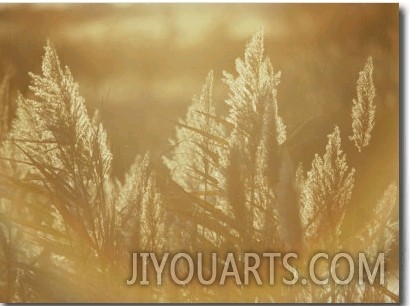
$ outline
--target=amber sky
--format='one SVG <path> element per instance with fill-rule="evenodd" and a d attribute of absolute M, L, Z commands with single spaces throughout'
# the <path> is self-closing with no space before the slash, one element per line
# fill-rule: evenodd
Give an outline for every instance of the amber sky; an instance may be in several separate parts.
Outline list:
<path fill-rule="evenodd" d="M 379 124 L 379 131 L 392 134 L 387 141 L 397 145 L 398 79 L 398 24 L 397 5 L 371 4 L 155 4 L 2 4 L 0 8 L 0 60 L 4 67 L 12 66 L 15 73 L 13 80 L 14 89 L 25 91 L 28 80 L 27 71 L 39 71 L 43 45 L 48 37 L 54 43 L 64 63 L 70 66 L 80 85 L 80 89 L 90 108 L 100 108 L 111 137 L 113 149 L 117 157 L 115 167 L 120 174 L 136 154 L 151 150 L 156 157 L 169 147 L 167 140 L 172 134 L 175 121 L 182 116 L 193 95 L 199 93 L 205 75 L 211 69 L 215 70 L 217 106 L 223 110 L 226 88 L 219 82 L 223 70 L 233 71 L 235 58 L 242 54 L 245 41 L 262 26 L 265 30 L 266 50 L 275 68 L 283 73 L 282 82 L 278 90 L 279 105 L 290 130 L 294 129 L 310 118 L 312 126 L 305 129 L 310 135 L 305 134 L 297 141 L 299 158 L 309 161 L 317 146 L 314 140 L 305 145 L 304 139 L 316 139 L 324 144 L 324 137 L 331 129 L 322 129 L 337 118 L 339 122 L 348 124 L 350 105 L 355 90 L 354 85 L 357 73 L 368 55 L 373 55 L 376 67 L 375 76 L 379 108 L 385 110 L 386 126 Z"/>

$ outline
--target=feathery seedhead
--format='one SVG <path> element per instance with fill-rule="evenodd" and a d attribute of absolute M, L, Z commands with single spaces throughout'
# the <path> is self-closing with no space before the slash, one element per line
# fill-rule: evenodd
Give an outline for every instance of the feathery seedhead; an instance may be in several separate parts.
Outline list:
<path fill-rule="evenodd" d="M 328 137 L 328 141 L 323 158 L 316 154 L 312 164 L 312 168 L 307 172 L 307 176 L 303 183 L 302 190 L 302 203 L 301 216 L 304 221 L 306 227 L 307 237 L 319 236 L 323 231 L 327 231 L 332 230 L 328 227 L 332 224 L 333 230 L 332 236 L 336 245 L 338 244 L 338 237 L 342 220 L 343 220 L 347 205 L 350 201 L 354 185 L 354 177 L 355 169 L 348 167 L 345 155 L 341 149 L 341 140 L 339 127 L 335 126 L 334 130 Z"/>
<path fill-rule="evenodd" d="M 373 62 L 372 57 L 368 57 L 368 58 L 363 70 L 359 72 L 359 77 L 356 83 L 357 98 L 353 99 L 352 114 L 351 112 L 352 120 L 352 131 L 353 135 L 348 138 L 353 141 L 359 152 L 361 152 L 363 148 L 369 145 L 371 137 L 371 133 L 375 125 L 375 118 L 376 106 L 374 103 L 374 99 L 376 94 L 373 79 Z"/>

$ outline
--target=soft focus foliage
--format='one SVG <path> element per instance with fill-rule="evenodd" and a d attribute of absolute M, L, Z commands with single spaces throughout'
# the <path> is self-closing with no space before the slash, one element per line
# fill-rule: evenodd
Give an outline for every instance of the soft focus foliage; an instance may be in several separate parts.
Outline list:
<path fill-rule="evenodd" d="M 356 235 L 349 237 L 345 231 L 351 224 L 359 198 L 366 192 L 359 179 L 366 170 L 352 162 L 345 152 L 358 154 L 354 147 L 350 150 L 344 142 L 342 126 L 337 124 L 327 138 L 325 150 L 319 147 L 307 172 L 294 154 L 295 138 L 305 129 L 285 125 L 284 115 L 287 105 L 278 106 L 278 92 L 281 73 L 275 71 L 269 57 L 265 55 L 264 34 L 260 29 L 245 46 L 244 57 L 236 59 L 235 74 L 224 72 L 223 82 L 228 93 L 222 108 L 214 98 L 214 75 L 211 70 L 206 77 L 200 95 L 193 98 L 184 118 L 177 123 L 175 135 L 161 165 L 150 153 L 137 156 L 121 180 L 112 174 L 113 154 L 110 149 L 107 133 L 97 111 L 91 117 L 69 68 L 63 67 L 52 44 L 47 41 L 40 74 L 30 73 L 31 83 L 28 94 L 18 94 L 15 119 L 9 120 L 8 76 L 0 85 L 0 300 L 10 302 L 130 302 L 179 301 L 192 302 L 215 301 L 243 302 L 266 301 L 289 302 L 367 302 L 398 301 L 398 293 L 394 284 L 398 271 L 396 254 L 398 246 L 397 182 L 391 183 L 377 201 L 368 200 L 372 212 L 366 212 Z M 364 249 L 373 257 L 379 252 L 384 251 L 389 261 L 386 286 L 359 286 L 356 282 L 343 288 L 332 283 L 327 286 L 284 286 L 249 288 L 228 284 L 219 288 L 190 286 L 174 287 L 165 278 L 163 287 L 126 286 L 125 281 L 130 271 L 131 252 L 216 252 L 221 255 L 232 251 L 239 257 L 238 266 L 243 267 L 243 253 L 271 251 L 279 252 L 298 251 L 301 261 L 306 262 L 312 253 L 325 250 L 332 253 L 342 250 L 356 254 Z M 352 114 L 353 140 L 358 150 L 368 146 L 374 125 L 376 107 L 372 60 L 370 56 L 357 82 L 357 99 L 353 100 Z M 218 259 L 218 268 L 225 264 Z"/>

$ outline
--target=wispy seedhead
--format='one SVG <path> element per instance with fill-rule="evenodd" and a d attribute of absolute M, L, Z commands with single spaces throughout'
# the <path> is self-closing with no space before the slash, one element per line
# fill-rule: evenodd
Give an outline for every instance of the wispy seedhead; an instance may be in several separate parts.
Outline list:
<path fill-rule="evenodd" d="M 29 171 L 33 188 L 44 188 L 53 200 L 46 204 L 55 208 L 64 219 L 66 225 L 78 235 L 88 239 L 89 247 L 97 252 L 101 251 L 111 235 L 109 228 L 113 220 L 111 196 L 111 181 L 110 172 L 112 156 L 107 141 L 107 136 L 97 112 L 92 119 L 87 112 L 84 100 L 79 93 L 79 86 L 75 81 L 68 67 L 62 68 L 56 50 L 48 41 L 43 58 L 41 75 L 30 73 L 31 81 L 29 88 L 34 98 L 27 98 L 20 94 L 17 100 L 16 118 L 13 122 L 8 138 L 7 145 L 13 147 L 8 150 L 8 158 L 19 159 L 21 165 Z M 17 150 L 18 154 L 10 155 Z"/>
<path fill-rule="evenodd" d="M 375 94 L 376 96 L 373 80 L 373 62 L 372 57 L 368 57 L 368 58 L 363 70 L 359 72 L 359 77 L 356 83 L 357 98 L 353 99 L 352 114 L 351 112 L 352 120 L 352 131 L 353 135 L 348 138 L 353 141 L 359 152 L 361 152 L 363 148 L 369 145 L 371 137 L 371 133 L 375 125 L 375 118 L 376 106 L 374 102 Z"/>
<path fill-rule="evenodd" d="M 216 116 L 215 107 L 212 97 L 213 87 L 213 71 L 210 71 L 206 78 L 199 97 L 194 96 L 184 119 L 179 121 L 176 131 L 175 139 L 170 141 L 173 148 L 172 153 L 170 158 L 164 156 L 163 161 L 172 173 L 172 178 L 189 192 L 201 192 L 205 195 L 215 189 L 218 184 L 217 175 L 219 164 L 219 150 L 227 146 L 227 142 L 224 138 L 224 132 L 223 119 Z"/>
<path fill-rule="evenodd" d="M 123 185 L 120 189 L 117 206 L 120 215 L 121 233 L 120 239 L 122 245 L 130 249 L 149 250 L 155 252 L 160 252 L 165 251 L 167 235 L 165 225 L 165 215 L 163 193 L 159 188 L 156 175 L 150 162 L 150 158 L 147 152 L 144 157 L 138 155 L 125 177 L 125 181 Z"/>
<path fill-rule="evenodd" d="M 372 210 L 370 215 L 369 222 L 366 223 L 365 228 L 358 236 L 359 239 L 363 245 L 367 250 L 368 253 L 372 258 L 377 256 L 378 252 L 382 251 L 387 254 L 391 251 L 393 243 L 398 243 L 399 223 L 397 219 L 398 191 L 397 185 L 395 183 L 391 183 L 385 190 Z"/>
<path fill-rule="evenodd" d="M 308 171 L 306 178 L 303 183 L 301 215 L 306 227 L 306 236 L 308 239 L 312 237 L 316 238 L 326 233 L 328 244 L 334 244 L 336 248 L 339 242 L 338 237 L 340 234 L 340 227 L 346 211 L 347 206 L 351 198 L 354 185 L 354 177 L 355 169 L 348 166 L 346 156 L 341 149 L 341 140 L 339 127 L 335 126 L 334 130 L 328 137 L 328 142 L 326 146 L 325 154 L 321 158 L 317 153 L 312 163 L 311 170 Z M 302 181 L 300 171 L 298 181 Z"/>
<path fill-rule="evenodd" d="M 243 134 L 248 139 L 244 140 L 251 142 L 254 140 L 248 138 L 260 137 L 261 127 L 260 127 L 266 108 L 266 104 L 273 104 L 278 127 L 277 129 L 279 142 L 284 142 L 284 125 L 278 114 L 276 96 L 276 86 L 280 83 L 281 72 L 274 72 L 272 65 L 269 58 L 265 57 L 264 52 L 263 30 L 259 30 L 246 45 L 244 59 L 236 58 L 236 71 L 238 75 L 235 78 L 231 73 L 224 72 L 224 77 L 223 81 L 227 84 L 230 90 L 229 97 L 226 101 L 229 107 L 229 115 L 228 120 L 234 124 L 239 134 Z M 255 147 L 259 144 L 256 141 Z"/>
<path fill-rule="evenodd" d="M 229 108 L 227 119 L 233 126 L 228 136 L 229 144 L 229 161 L 226 166 L 226 180 L 227 200 L 238 223 L 248 225 L 253 231 L 242 231 L 240 235 L 244 244 L 240 247 L 246 247 L 271 244 L 277 237 L 277 209 L 279 197 L 275 197 L 275 187 L 279 182 L 283 183 L 280 172 L 282 161 L 281 147 L 286 139 L 286 127 L 279 115 L 277 97 L 277 86 L 280 81 L 281 72 L 275 72 L 270 60 L 265 54 L 263 28 L 250 39 L 246 46 L 243 58 L 236 58 L 236 75 L 224 72 L 223 82 L 229 87 L 229 96 L 225 101 Z M 269 229 L 269 233 L 263 232 L 262 228 Z"/>

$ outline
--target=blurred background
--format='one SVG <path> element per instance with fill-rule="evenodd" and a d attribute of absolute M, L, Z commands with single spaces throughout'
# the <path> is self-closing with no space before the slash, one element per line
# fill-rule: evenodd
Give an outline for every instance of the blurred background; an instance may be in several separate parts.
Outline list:
<path fill-rule="evenodd" d="M 168 139 L 174 135 L 175 122 L 184 115 L 193 95 L 199 93 L 207 72 L 213 68 L 216 77 L 214 97 L 218 109 L 223 114 L 228 88 L 220 82 L 223 70 L 234 73 L 235 59 L 243 54 L 246 42 L 260 27 L 264 27 L 266 53 L 270 58 L 275 69 L 282 71 L 282 80 L 278 90 L 279 111 L 292 135 L 293 158 L 295 162 L 301 161 L 307 170 L 315 153 L 323 154 L 328 134 L 332 132 L 334 124 L 341 126 L 343 141 L 342 147 L 345 152 L 355 152 L 354 145 L 346 139 L 351 132 L 350 112 L 358 75 L 369 55 L 373 56 L 377 111 L 376 124 L 371 143 L 371 154 L 356 154 L 348 161 L 365 177 L 356 179 L 361 188 L 368 188 L 366 202 L 375 200 L 392 180 L 398 180 L 399 102 L 398 98 L 399 72 L 399 37 L 398 4 L 0 4 L 0 72 L 8 70 L 13 71 L 12 94 L 20 91 L 25 95 L 29 81 L 28 71 L 39 72 L 45 39 L 50 39 L 57 49 L 62 62 L 70 67 L 90 110 L 99 109 L 110 138 L 114 159 L 114 174 L 121 178 L 136 154 L 144 154 L 148 149 L 159 164 L 160 156 L 170 148 Z M 365 212 L 358 205 L 352 211 L 359 221 Z"/>

